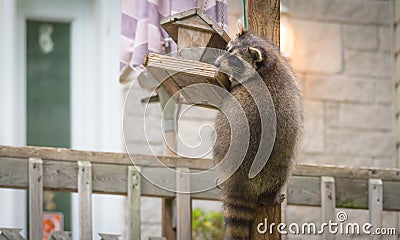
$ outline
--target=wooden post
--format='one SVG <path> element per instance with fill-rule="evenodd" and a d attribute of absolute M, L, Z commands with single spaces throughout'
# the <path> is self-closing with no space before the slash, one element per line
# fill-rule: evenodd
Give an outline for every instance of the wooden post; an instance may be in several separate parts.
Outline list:
<path fill-rule="evenodd" d="M 280 0 L 247 0 L 246 11 L 248 27 L 251 32 L 257 35 L 261 36 L 270 40 L 279 46 L 280 42 Z M 273 207 L 258 207 L 256 210 L 256 214 L 255 223 L 263 223 L 265 218 L 267 218 L 269 223 L 275 223 L 276 227 L 281 221 L 281 205 L 277 205 Z M 254 224 L 252 234 L 252 239 L 257 240 L 280 240 L 281 236 L 276 229 L 270 234 L 269 228 L 266 234 L 261 234 L 257 232 L 257 224 Z"/>
<path fill-rule="evenodd" d="M 177 130 L 176 127 L 177 121 L 174 117 L 179 110 L 179 106 L 175 104 L 173 100 L 169 101 L 169 96 L 162 87 L 158 92 L 158 93 L 163 111 L 163 130 L 164 138 L 165 156 L 176 156 L 177 146 L 176 134 Z M 164 198 L 162 202 L 162 236 L 170 240 L 176 240 L 176 225 L 174 222 L 174 210 L 173 208 L 175 199 L 170 198 L 168 199 Z"/>
<path fill-rule="evenodd" d="M 248 29 L 253 33 L 268 39 L 275 43 L 278 47 L 280 43 L 280 0 L 248 0 L 247 2 L 246 11 L 247 15 Z"/>
<path fill-rule="evenodd" d="M 82 161 L 78 161 L 78 185 L 79 207 L 79 224 L 80 230 L 79 239 L 92 239 L 93 234 L 92 233 L 92 167 L 90 162 Z"/>
<path fill-rule="evenodd" d="M 37 239 L 42 239 L 43 233 L 42 217 L 43 203 L 43 164 L 42 159 L 38 158 L 30 158 L 29 161 L 29 221 L 30 239 L 36 240 Z"/>

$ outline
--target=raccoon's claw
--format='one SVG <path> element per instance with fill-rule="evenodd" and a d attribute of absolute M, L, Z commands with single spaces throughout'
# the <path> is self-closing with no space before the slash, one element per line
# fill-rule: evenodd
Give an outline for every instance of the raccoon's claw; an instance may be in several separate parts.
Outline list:
<path fill-rule="evenodd" d="M 286 198 L 286 194 L 284 193 L 280 193 L 282 194 L 278 194 L 276 199 L 275 200 L 276 204 L 281 204 Z"/>

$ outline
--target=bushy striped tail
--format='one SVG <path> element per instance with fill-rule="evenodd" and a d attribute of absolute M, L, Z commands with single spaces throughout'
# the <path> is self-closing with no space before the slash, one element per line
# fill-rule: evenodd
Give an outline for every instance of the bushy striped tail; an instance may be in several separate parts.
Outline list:
<path fill-rule="evenodd" d="M 255 216 L 255 204 L 245 199 L 241 196 L 222 196 L 223 206 L 223 212 L 225 223 L 225 240 L 251 240 L 251 232 L 252 226 Z"/>

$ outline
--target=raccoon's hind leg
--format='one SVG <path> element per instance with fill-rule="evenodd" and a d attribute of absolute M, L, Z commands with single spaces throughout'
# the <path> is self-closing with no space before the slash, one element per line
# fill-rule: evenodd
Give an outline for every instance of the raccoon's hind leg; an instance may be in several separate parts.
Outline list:
<path fill-rule="evenodd" d="M 280 191 L 272 193 L 266 192 L 264 192 L 258 199 L 257 204 L 258 206 L 262 205 L 267 206 L 274 206 L 281 203 L 285 200 L 286 196 L 286 194 L 282 193 L 280 193 Z"/>
<path fill-rule="evenodd" d="M 256 203 L 252 203 L 245 199 L 237 193 L 237 195 L 226 195 L 222 198 L 223 204 L 223 212 L 225 223 L 225 240 L 250 240 L 251 232 L 251 228 L 254 220 Z"/>

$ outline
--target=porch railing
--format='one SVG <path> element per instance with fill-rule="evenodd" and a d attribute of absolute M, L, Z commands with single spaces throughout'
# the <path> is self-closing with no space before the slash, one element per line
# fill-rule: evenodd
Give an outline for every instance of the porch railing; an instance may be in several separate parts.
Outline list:
<path fill-rule="evenodd" d="M 127 211 L 129 215 L 127 223 L 128 239 L 136 240 L 140 238 L 140 196 L 146 196 L 168 198 L 175 198 L 175 193 L 159 188 L 140 176 L 140 171 L 149 176 L 157 176 L 165 181 L 174 184 L 185 184 L 180 180 L 165 173 L 166 169 L 157 168 L 152 156 L 140 155 L 133 156 L 136 167 L 133 166 L 128 154 L 84 151 L 43 147 L 20 147 L 0 146 L 0 188 L 29 189 L 29 231 L 31 239 L 42 239 L 42 196 L 44 190 L 57 191 L 78 192 L 79 200 L 79 213 L 80 239 L 92 239 L 92 193 L 114 194 L 127 196 L 129 202 Z M 335 208 L 369 209 L 370 223 L 375 227 L 382 227 L 383 211 L 400 211 L 400 169 L 369 168 L 310 165 L 297 165 L 287 187 L 287 205 L 320 206 L 322 211 L 321 218 L 322 222 L 336 219 Z M 209 159 L 191 159 L 172 157 L 159 157 L 167 166 L 173 168 L 208 169 L 213 166 L 213 161 Z M 190 195 L 190 199 L 219 200 L 220 194 L 216 187 L 207 191 Z M 12 233 L 16 234 L 16 230 L 0 229 L 0 240 Z M 177 228 L 190 229 L 190 220 L 176 225 Z M 186 184 L 186 188 L 200 184 L 190 180 L 190 185 Z M 325 232 L 324 239 L 331 239 L 330 235 Z M 111 237 L 104 234 L 103 239 Z M 210 178 L 203 181 L 212 181 Z"/>

